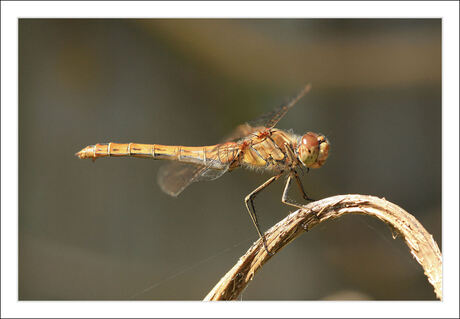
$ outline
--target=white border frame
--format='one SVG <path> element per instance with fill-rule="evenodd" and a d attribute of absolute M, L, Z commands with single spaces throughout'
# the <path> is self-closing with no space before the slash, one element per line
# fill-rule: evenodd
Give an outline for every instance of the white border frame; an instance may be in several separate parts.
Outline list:
<path fill-rule="evenodd" d="M 458 201 L 459 187 L 459 62 L 459 2 L 344 2 L 146 2 L 7 2 L 1 1 L 1 120 L 1 198 L 1 317 L 221 317 L 446 317 L 459 317 L 459 205 Z M 84 302 L 18 301 L 18 150 L 18 18 L 59 18 L 166 18 L 170 17 L 179 18 L 396 18 L 442 18 L 443 39 L 442 48 L 443 99 L 442 128 L 443 137 L 442 158 L 443 179 L 442 183 L 443 219 L 444 302 L 335 302 L 334 307 L 327 306 L 324 302 L 242 302 L 225 303 L 136 301 L 122 302 Z"/>

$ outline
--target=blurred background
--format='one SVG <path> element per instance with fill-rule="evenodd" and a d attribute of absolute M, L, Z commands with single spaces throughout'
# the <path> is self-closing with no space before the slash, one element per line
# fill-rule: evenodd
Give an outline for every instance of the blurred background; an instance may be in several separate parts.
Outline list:
<path fill-rule="evenodd" d="M 414 215 L 434 237 L 441 249 L 441 20 L 357 19 L 162 20 L 104 19 L 20 19 L 19 24 L 19 299 L 24 300 L 201 300 L 258 237 L 243 202 L 245 196 L 271 176 L 240 169 L 211 182 L 193 184 L 176 199 L 162 193 L 155 180 L 161 161 L 126 158 L 79 161 L 73 154 L 88 145 L 105 142 L 177 144 L 191 146 L 215 144 L 236 126 L 288 101 L 309 81 L 313 89 L 276 126 L 302 134 L 308 131 L 325 133 L 332 145 L 328 162 L 321 168 L 302 177 L 308 195 L 318 199 L 339 194 L 356 193 L 384 197 Z M 242 300 L 307 300 L 330 299 L 417 300 L 435 299 L 433 289 L 400 237 L 393 240 L 391 230 L 378 220 L 362 216 L 348 216 L 320 225 L 297 239 L 265 265 L 242 295 Z M 255 203 L 262 229 L 267 230 L 293 210 L 280 202 L 284 183 L 278 182 L 259 195 Z"/>

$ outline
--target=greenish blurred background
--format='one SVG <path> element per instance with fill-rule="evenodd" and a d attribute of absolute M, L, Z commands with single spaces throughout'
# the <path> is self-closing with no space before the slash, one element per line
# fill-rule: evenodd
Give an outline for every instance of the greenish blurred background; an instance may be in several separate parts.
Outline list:
<path fill-rule="evenodd" d="M 236 126 L 284 103 L 310 81 L 314 88 L 279 122 L 278 128 L 293 129 L 298 135 L 308 131 L 325 133 L 332 145 L 330 156 L 325 166 L 302 177 L 308 194 L 315 199 L 341 194 L 356 193 L 385 197 L 414 215 L 441 244 L 441 20 L 353 19 L 168 20 L 98 19 L 20 19 L 19 24 L 19 300 L 90 300 L 94 299 L 201 300 L 258 237 L 242 199 L 270 176 L 240 169 L 211 182 L 194 184 L 176 199 L 162 193 L 155 180 L 161 161 L 129 159 L 78 160 L 73 154 L 88 145 L 100 142 L 127 142 L 193 145 L 215 144 Z M 335 299 L 420 300 L 435 299 L 433 289 L 400 237 L 394 240 L 390 229 L 379 221 L 362 216 L 349 216 L 320 225 L 302 236 L 267 263 L 245 291 L 242 300 L 302 300 Z M 283 184 L 279 181 L 257 197 L 256 206 L 262 228 L 266 230 L 293 210 L 280 202 Z"/>

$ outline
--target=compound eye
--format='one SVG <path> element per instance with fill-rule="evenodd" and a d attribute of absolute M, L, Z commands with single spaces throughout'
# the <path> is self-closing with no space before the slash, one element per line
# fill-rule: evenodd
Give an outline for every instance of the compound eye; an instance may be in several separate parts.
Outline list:
<path fill-rule="evenodd" d="M 305 146 L 309 152 L 313 149 L 317 147 L 318 147 L 319 143 L 318 140 L 318 136 L 315 134 L 310 132 L 302 136 L 301 143 L 301 144 Z"/>
<path fill-rule="evenodd" d="M 300 144 L 298 148 L 298 158 L 304 165 L 308 167 L 312 167 L 316 161 L 319 153 L 319 148 L 318 135 L 311 132 L 309 132 L 301 137 Z"/>

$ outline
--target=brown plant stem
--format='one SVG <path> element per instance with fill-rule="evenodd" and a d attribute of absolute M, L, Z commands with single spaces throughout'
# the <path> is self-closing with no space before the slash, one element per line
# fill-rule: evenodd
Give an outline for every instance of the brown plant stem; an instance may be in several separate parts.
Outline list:
<path fill-rule="evenodd" d="M 338 195 L 311 203 L 292 213 L 268 230 L 265 234 L 267 245 L 272 255 L 267 254 L 260 239 L 254 243 L 250 249 L 239 260 L 227 274 L 223 276 L 213 289 L 207 295 L 204 300 L 236 300 L 260 268 L 279 251 L 301 234 L 322 222 L 340 217 L 346 214 L 362 214 L 376 217 L 388 224 L 400 234 L 409 248 L 412 255 L 423 268 L 428 280 L 432 285 L 438 299 L 442 299 L 442 258 L 441 253 L 432 235 L 428 233 L 416 218 L 398 206 L 384 199 L 365 195 Z"/>

